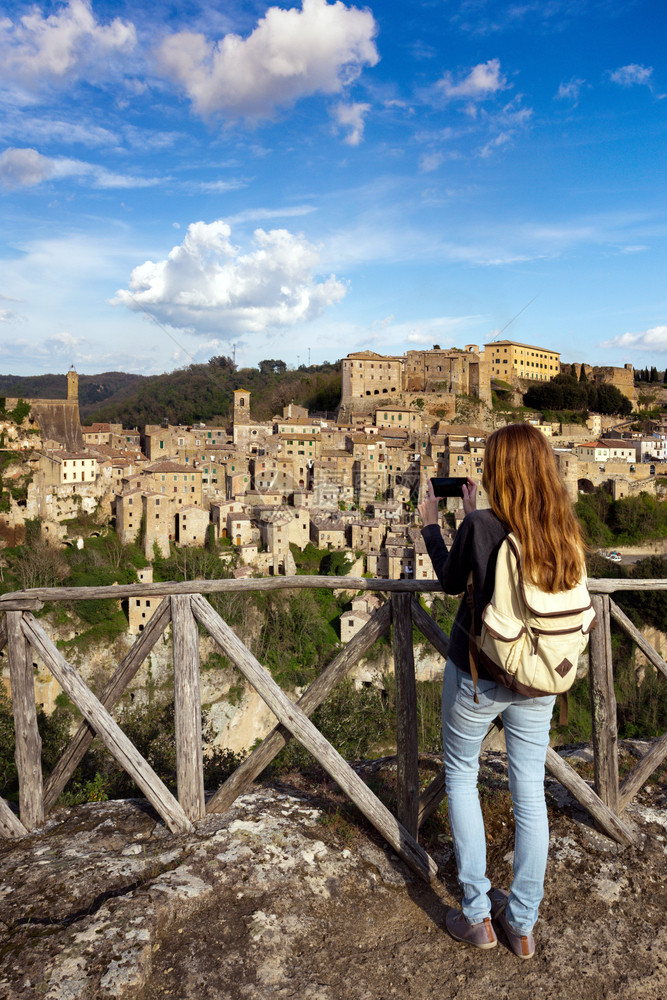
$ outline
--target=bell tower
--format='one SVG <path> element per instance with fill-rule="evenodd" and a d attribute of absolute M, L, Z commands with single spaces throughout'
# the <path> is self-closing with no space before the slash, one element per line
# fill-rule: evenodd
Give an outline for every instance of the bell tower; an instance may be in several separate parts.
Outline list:
<path fill-rule="evenodd" d="M 242 423 L 246 424 L 250 422 L 250 391 L 239 389 L 234 391 L 233 420 L 235 424 Z"/>
<path fill-rule="evenodd" d="M 67 401 L 78 401 L 78 383 L 79 377 L 73 365 L 72 365 L 67 373 Z"/>

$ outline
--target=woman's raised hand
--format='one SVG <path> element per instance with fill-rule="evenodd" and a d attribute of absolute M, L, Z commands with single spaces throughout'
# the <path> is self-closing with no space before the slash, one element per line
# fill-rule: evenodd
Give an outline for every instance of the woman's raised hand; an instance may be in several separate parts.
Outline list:
<path fill-rule="evenodd" d="M 418 512 L 422 521 L 422 526 L 438 523 L 438 500 L 435 496 L 432 483 L 429 477 L 424 499 L 418 506 Z"/>
<path fill-rule="evenodd" d="M 466 483 L 462 485 L 463 508 L 466 515 L 474 511 L 476 507 L 477 484 L 472 479 L 468 477 Z"/>

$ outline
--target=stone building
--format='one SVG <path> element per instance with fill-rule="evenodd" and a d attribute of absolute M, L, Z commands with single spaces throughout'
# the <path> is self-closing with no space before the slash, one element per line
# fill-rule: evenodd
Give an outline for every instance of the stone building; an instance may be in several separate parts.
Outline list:
<path fill-rule="evenodd" d="M 514 378 L 548 381 L 554 378 L 561 371 L 560 354 L 542 347 L 506 340 L 499 340 L 487 344 L 484 352 L 489 363 L 491 377 L 498 377 L 509 382 Z"/>
<path fill-rule="evenodd" d="M 310 525 L 310 538 L 316 548 L 321 549 L 340 550 L 346 548 L 346 525 L 336 517 L 323 517 L 313 516 Z"/>
<path fill-rule="evenodd" d="M 191 505 L 180 508 L 176 513 L 175 540 L 178 545 L 188 545 L 201 546 L 205 545 L 207 533 L 210 522 L 209 512 L 197 506 Z"/>
<path fill-rule="evenodd" d="M 66 485 L 89 484 L 95 482 L 98 474 L 98 465 L 97 458 L 85 452 L 50 451 L 40 456 L 40 467 L 44 477 L 44 485 Z"/>
<path fill-rule="evenodd" d="M 452 396 L 463 393 L 473 396 L 490 405 L 491 399 L 489 366 L 486 358 L 475 345 L 466 345 L 464 350 L 434 348 L 428 351 L 410 351 L 404 356 L 383 356 L 369 351 L 352 353 L 342 360 L 342 401 L 343 408 L 357 399 L 383 406 L 385 397 L 404 393 L 435 393 L 444 396 Z"/>
<path fill-rule="evenodd" d="M 344 404 L 353 399 L 359 399 L 376 396 L 385 396 L 401 392 L 403 388 L 404 358 L 392 356 L 383 356 L 370 351 L 349 354 L 342 362 L 342 403 Z"/>
<path fill-rule="evenodd" d="M 153 595 L 148 597 L 132 598 L 128 599 L 129 634 L 136 635 L 143 631 L 163 599 L 162 595 Z M 142 569 L 137 570 L 138 579 L 140 583 L 153 583 L 153 566 L 148 566 Z"/>

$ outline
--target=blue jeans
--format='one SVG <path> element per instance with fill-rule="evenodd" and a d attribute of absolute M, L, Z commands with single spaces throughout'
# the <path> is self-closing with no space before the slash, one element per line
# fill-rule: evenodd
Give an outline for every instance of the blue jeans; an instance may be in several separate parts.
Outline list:
<path fill-rule="evenodd" d="M 486 876 L 486 839 L 477 786 L 481 743 L 495 717 L 502 715 L 507 749 L 509 781 L 515 822 L 514 871 L 506 913 L 507 920 L 516 934 L 529 935 L 537 919 L 539 904 L 542 898 L 549 839 L 548 822 L 544 792 L 544 772 L 550 725 L 555 696 L 531 698 L 512 692 L 492 681 L 480 679 L 477 685 L 479 704 L 475 704 L 472 678 L 448 659 L 446 664 L 442 700 L 443 741 L 449 816 L 460 882 L 463 890 L 463 913 L 471 924 L 481 921 L 490 915 L 490 903 L 487 893 L 492 886 Z"/>

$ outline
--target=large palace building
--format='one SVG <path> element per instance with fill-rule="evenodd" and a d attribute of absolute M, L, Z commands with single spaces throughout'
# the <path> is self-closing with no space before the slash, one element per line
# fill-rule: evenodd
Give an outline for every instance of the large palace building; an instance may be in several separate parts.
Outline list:
<path fill-rule="evenodd" d="M 560 371 L 560 354 L 541 347 L 505 340 L 498 340 L 486 345 L 485 352 L 491 368 L 490 375 L 506 380 L 512 377 L 544 381 L 553 379 Z"/>
<path fill-rule="evenodd" d="M 387 402 L 387 398 L 402 392 L 415 393 L 468 394 L 476 397 L 490 405 L 491 399 L 489 364 L 483 352 L 475 345 L 467 345 L 464 350 L 456 349 L 443 350 L 436 348 L 426 351 L 410 351 L 402 356 L 385 356 L 369 351 L 353 353 L 342 360 L 342 403 L 363 399 L 381 404 Z"/>

